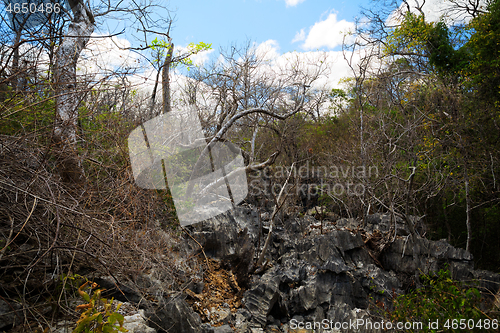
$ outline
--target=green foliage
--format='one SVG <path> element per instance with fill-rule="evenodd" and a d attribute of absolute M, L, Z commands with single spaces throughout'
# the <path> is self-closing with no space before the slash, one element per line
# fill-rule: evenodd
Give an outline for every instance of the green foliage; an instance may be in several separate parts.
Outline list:
<path fill-rule="evenodd" d="M 467 237 L 466 222 L 465 165 L 469 182 L 469 202 L 472 242 L 470 249 L 482 268 L 498 270 L 499 258 L 492 254 L 500 249 L 497 240 L 500 233 L 497 221 L 499 189 L 498 185 L 499 163 L 500 80 L 500 0 L 489 1 L 489 6 L 467 24 L 453 24 L 442 22 L 426 22 L 422 15 L 407 13 L 398 27 L 391 30 L 384 44 L 384 51 L 395 58 L 384 74 L 371 80 L 366 80 L 360 88 L 377 96 L 372 119 L 383 125 L 383 133 L 390 141 L 401 138 L 392 154 L 394 162 L 389 170 L 406 180 L 407 161 L 412 160 L 411 156 L 416 154 L 419 167 L 414 179 L 416 192 L 413 200 L 416 210 L 426 215 L 435 232 L 431 231 L 431 237 L 441 238 L 447 237 L 454 246 L 465 246 Z M 424 117 L 412 134 L 411 141 L 407 141 L 398 124 L 404 126 L 410 122 L 415 110 Z M 370 153 L 374 163 L 383 164 L 384 150 L 379 149 L 383 154 Z M 365 128 L 370 128 L 370 133 L 381 133 L 378 128 L 365 119 Z M 365 106 L 375 99 L 361 97 L 358 103 Z M 398 108 L 391 107 L 395 95 Z M 443 209 L 442 202 L 448 203 Z"/>
<path fill-rule="evenodd" d="M 69 292 L 71 293 L 75 292 L 75 294 L 77 289 L 78 291 L 78 286 L 81 286 L 86 280 L 84 277 L 78 274 L 68 274 L 62 273 L 62 274 L 58 276 L 60 281 L 57 287 L 58 292 L 59 291 Z"/>
<path fill-rule="evenodd" d="M 440 72 L 458 74 L 466 67 L 470 60 L 469 53 L 467 47 L 462 47 L 457 50 L 456 51 L 450 39 L 450 31 L 444 22 L 439 22 L 432 26 L 427 37 L 427 48 L 429 56 L 429 63 Z"/>
<path fill-rule="evenodd" d="M 193 62 L 189 57 L 200 52 L 205 51 L 212 49 L 212 44 L 208 44 L 203 42 L 196 43 L 189 43 L 187 47 L 187 54 L 179 58 L 178 62 L 171 64 L 174 66 L 180 64 L 184 65 L 188 67 L 193 66 Z M 172 46 L 169 42 L 162 39 L 155 38 L 151 43 L 150 47 L 153 51 L 157 52 L 157 58 L 153 61 L 158 62 L 163 58 L 170 52 L 171 52 Z"/>
<path fill-rule="evenodd" d="M 449 327 L 447 329 L 448 332 L 460 332 L 464 329 L 454 328 L 452 321 L 456 319 L 459 324 L 461 319 L 466 322 L 473 319 L 476 329 L 478 323 L 490 320 L 490 328 L 483 331 L 496 331 L 491 324 L 493 319 L 481 310 L 482 297 L 478 289 L 472 286 L 468 286 L 463 283 L 452 280 L 448 270 L 441 270 L 434 274 L 422 275 L 423 285 L 422 287 L 408 294 L 399 296 L 393 300 L 393 311 L 385 310 L 386 316 L 393 322 L 423 322 L 423 332 L 437 332 L 445 326 L 448 320 Z M 438 320 L 440 326 L 438 330 L 427 327 L 429 322 L 434 322 Z"/>
<path fill-rule="evenodd" d="M 432 28 L 432 24 L 426 23 L 423 16 L 414 14 L 409 11 L 405 16 L 400 26 L 394 29 L 387 39 L 384 50 L 386 54 L 400 54 L 402 53 L 407 54 L 424 55 L 425 48 L 427 40 Z"/>
<path fill-rule="evenodd" d="M 29 99 L 25 97 L 21 97 L 14 94 L 3 102 L 4 109 L 0 114 L 0 134 L 15 136 L 35 132 L 41 134 L 40 138 L 46 138 L 45 133 L 51 130 L 54 119 L 55 111 L 54 99 L 47 99 L 45 96 L 36 94 L 29 97 Z"/>
<path fill-rule="evenodd" d="M 117 312 L 121 306 L 119 305 L 113 310 L 113 299 L 109 300 L 101 297 L 102 289 L 93 290 L 91 297 L 84 289 L 89 283 L 87 280 L 78 290 L 78 294 L 88 303 L 77 306 L 77 310 L 85 310 L 81 315 L 79 320 L 77 322 L 77 326 L 73 331 L 73 333 L 78 333 L 82 332 L 89 333 L 101 333 L 124 332 L 129 331 L 123 328 L 124 316 Z M 96 289 L 97 285 L 94 282 L 91 287 Z"/>
<path fill-rule="evenodd" d="M 467 69 L 471 85 L 475 86 L 481 98 L 493 102 L 495 107 L 500 108 L 500 34 L 500 1 L 496 0 L 491 2 L 488 12 L 477 17 L 469 24 L 475 32 L 468 41 L 467 46 L 473 55 L 472 60 Z"/>
<path fill-rule="evenodd" d="M 457 47 L 456 43 L 461 44 L 460 36 L 464 31 L 468 31 L 468 27 L 455 27 L 453 37 L 446 23 L 442 21 L 436 23 L 432 22 L 425 22 L 424 16 L 408 12 L 405 16 L 401 25 L 390 34 L 385 45 L 385 52 L 392 55 L 415 56 L 427 57 L 429 65 L 440 73 L 461 73 L 470 60 L 469 51 L 467 46 Z"/>

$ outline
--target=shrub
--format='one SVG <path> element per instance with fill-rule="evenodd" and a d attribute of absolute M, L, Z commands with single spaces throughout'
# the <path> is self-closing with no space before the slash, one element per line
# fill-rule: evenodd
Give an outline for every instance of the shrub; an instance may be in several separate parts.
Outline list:
<path fill-rule="evenodd" d="M 396 297 L 393 302 L 393 310 L 385 310 L 386 316 L 392 322 L 422 322 L 423 332 L 436 332 L 444 330 L 448 332 L 461 332 L 465 330 L 473 331 L 494 332 L 498 331 L 498 318 L 490 316 L 481 309 L 481 304 L 484 300 L 478 289 L 471 285 L 452 280 L 448 270 L 441 270 L 436 273 L 421 276 L 423 283 L 422 287 L 408 294 Z M 434 327 L 428 323 L 435 323 L 439 324 Z"/>
<path fill-rule="evenodd" d="M 77 322 L 77 326 L 73 331 L 73 333 L 78 333 L 82 332 L 89 333 L 100 333 L 123 332 L 128 332 L 124 327 L 123 329 L 124 316 L 117 312 L 121 306 L 119 304 L 114 310 L 113 306 L 113 299 L 109 300 L 101 297 L 102 288 L 93 291 L 91 296 L 83 290 L 89 283 L 87 280 L 78 290 L 80 296 L 88 303 L 77 306 L 77 310 L 86 310 L 81 314 L 80 318 Z M 91 288 L 96 288 L 97 284 L 93 283 Z"/>

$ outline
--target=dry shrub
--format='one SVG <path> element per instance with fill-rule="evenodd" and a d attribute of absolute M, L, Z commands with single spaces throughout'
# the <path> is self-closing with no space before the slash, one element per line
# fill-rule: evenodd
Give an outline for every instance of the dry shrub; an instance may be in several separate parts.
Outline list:
<path fill-rule="evenodd" d="M 52 314 L 53 318 L 60 318 L 64 315 L 76 316 L 71 299 L 70 277 L 80 274 L 90 278 L 97 276 L 109 276 L 122 281 L 154 271 L 159 272 L 163 285 L 175 290 L 184 281 L 185 276 L 197 270 L 197 265 L 179 250 L 180 246 L 171 207 L 166 204 L 166 193 L 139 189 L 134 182 L 124 149 L 119 147 L 116 154 L 123 154 L 121 160 L 108 153 L 107 164 L 101 162 L 87 150 L 82 153 L 87 179 L 85 183 L 80 185 L 64 183 L 57 172 L 57 162 L 53 159 L 50 148 L 35 144 L 35 138 L 0 135 L 0 296 L 14 309 L 22 309 L 17 315 L 19 321 L 32 321 L 36 319 L 42 327 L 47 327 L 48 323 L 45 318 Z M 94 151 L 94 154 L 102 154 L 106 151 Z"/>

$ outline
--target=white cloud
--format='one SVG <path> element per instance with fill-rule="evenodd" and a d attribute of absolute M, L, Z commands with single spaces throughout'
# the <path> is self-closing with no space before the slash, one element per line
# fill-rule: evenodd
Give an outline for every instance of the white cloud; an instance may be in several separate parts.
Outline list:
<path fill-rule="evenodd" d="M 267 61 L 266 65 L 260 67 L 261 75 L 264 75 L 270 79 L 274 77 L 287 77 L 299 73 L 303 73 L 312 77 L 317 77 L 316 81 L 312 84 L 313 88 L 322 89 L 329 89 L 341 87 L 340 80 L 353 75 L 352 71 L 344 57 L 343 51 L 320 51 L 298 52 L 296 51 L 279 54 L 279 46 L 277 42 L 273 40 L 268 40 L 256 46 L 256 55 L 263 57 Z M 360 50 L 351 56 L 351 52 L 345 51 L 346 57 L 352 61 L 352 65 L 355 67 L 361 57 Z"/>
<path fill-rule="evenodd" d="M 307 50 L 317 49 L 322 47 L 326 47 L 332 49 L 343 44 L 345 33 L 353 31 L 355 26 L 353 22 L 349 22 L 345 20 L 337 21 L 337 13 L 330 13 L 325 20 L 317 22 L 311 27 L 302 47 Z"/>
<path fill-rule="evenodd" d="M 300 32 L 297 32 L 293 40 L 292 39 L 292 43 L 298 42 L 300 41 L 304 41 L 306 38 L 306 34 L 304 29 L 301 29 Z"/>
<path fill-rule="evenodd" d="M 437 22 L 442 19 L 448 23 L 468 22 L 473 17 L 463 9 L 466 6 L 471 6 L 469 0 L 456 0 L 452 1 L 434 0 L 429 0 L 425 1 L 421 0 L 407 0 L 408 6 L 404 3 L 401 4 L 398 9 L 394 10 L 386 21 L 386 25 L 396 25 L 400 23 L 403 16 L 408 10 L 410 6 L 410 12 L 417 14 L 421 14 L 418 9 L 420 6 L 427 22 Z M 484 11 L 486 7 L 486 0 L 479 0 L 479 5 Z M 463 8 L 462 9 L 458 8 L 457 5 Z"/>
<path fill-rule="evenodd" d="M 100 35 L 94 33 L 89 41 L 80 58 L 78 65 L 80 72 L 105 75 L 103 74 L 122 68 L 138 67 L 139 63 L 139 56 L 128 49 L 131 45 L 129 41 L 115 36 L 109 37 L 105 35 Z"/>
<path fill-rule="evenodd" d="M 275 40 L 268 40 L 256 46 L 256 55 L 260 57 L 264 60 L 267 61 L 271 61 L 276 59 L 279 55 L 279 45 L 277 41 Z"/>
<path fill-rule="evenodd" d="M 190 58 L 196 66 L 201 66 L 206 63 L 209 59 L 211 53 L 215 51 L 212 49 L 210 50 L 203 51 L 191 56 Z"/>
<path fill-rule="evenodd" d="M 288 8 L 289 7 L 293 7 L 305 1 L 306 0 L 285 0 L 285 2 Z"/>

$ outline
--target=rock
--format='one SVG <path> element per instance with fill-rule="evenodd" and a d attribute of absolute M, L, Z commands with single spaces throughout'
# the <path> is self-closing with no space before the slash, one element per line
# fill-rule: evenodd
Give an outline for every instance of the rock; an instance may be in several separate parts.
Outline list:
<path fill-rule="evenodd" d="M 178 296 L 166 298 L 161 298 L 159 304 L 155 306 L 150 306 L 146 311 L 146 316 L 152 323 L 148 326 L 157 327 L 166 332 L 174 332 L 193 333 L 206 332 L 206 330 L 202 328 L 201 320 L 198 314 L 194 312 L 184 300 Z"/>
<path fill-rule="evenodd" d="M 9 328 L 21 323 L 23 318 L 24 318 L 21 309 L 20 311 L 21 306 L 14 302 L 8 303 L 1 299 L 0 300 L 0 330 L 5 329 L 9 329 Z"/>
<path fill-rule="evenodd" d="M 359 227 L 360 223 L 360 222 L 352 218 L 341 218 L 336 221 L 336 227 L 339 229 L 347 228 L 351 229 L 355 229 Z"/>
<path fill-rule="evenodd" d="M 296 314 L 303 313 L 311 310 L 315 310 L 320 304 L 335 304 L 339 302 L 349 303 L 352 307 L 354 305 L 353 294 L 353 285 L 348 275 L 344 274 L 337 274 L 327 271 L 320 271 L 316 273 L 309 275 L 307 279 L 301 283 L 303 285 L 289 291 L 287 298 L 290 314 Z"/>
<path fill-rule="evenodd" d="M 304 260 L 311 264 L 315 264 L 320 266 L 327 265 L 332 261 L 334 267 L 343 264 L 337 259 L 342 258 L 342 253 L 353 249 L 360 248 L 364 246 L 363 240 L 359 234 L 356 235 L 348 231 L 342 230 L 336 230 L 328 234 L 315 237 L 298 240 L 291 240 L 281 244 L 279 252 L 281 256 L 280 261 L 285 262 L 292 258 L 296 258 L 300 260 Z M 342 267 L 343 270 L 348 269 Z"/>
<path fill-rule="evenodd" d="M 193 226 L 192 235 L 202 246 L 207 256 L 217 259 L 221 259 L 224 263 L 228 263 L 234 273 L 237 277 L 239 285 L 245 287 L 248 282 L 248 273 L 252 269 L 255 247 L 258 242 L 258 238 L 260 234 L 259 227 L 259 221 L 257 212 L 247 207 L 236 207 L 235 209 L 219 215 L 211 219 L 199 223 Z M 188 239 L 192 243 L 192 250 L 199 251 L 199 245 Z"/>
<path fill-rule="evenodd" d="M 142 300 L 142 295 L 136 290 L 133 287 L 122 282 L 117 282 L 113 277 L 109 276 L 105 276 L 97 278 L 92 282 L 98 283 L 100 289 L 104 289 L 102 296 L 106 298 L 110 298 L 112 297 L 116 300 L 124 302 L 134 303 L 138 303 Z"/>
<path fill-rule="evenodd" d="M 361 221 L 353 219 L 339 219 L 334 228 L 323 228 L 324 234 L 313 235 L 311 226 L 319 223 L 311 216 L 293 217 L 277 222 L 266 257 L 271 262 L 262 275 L 252 275 L 248 281 L 248 288 L 244 293 L 242 303 L 244 307 L 231 314 L 224 312 L 218 328 L 195 324 L 184 330 L 178 327 L 173 331 L 193 331 L 194 327 L 214 332 L 224 332 L 232 326 L 236 332 L 300 332 L 291 328 L 290 321 L 315 322 L 326 320 L 332 323 L 362 322 L 367 324 L 357 330 L 332 327 L 318 332 L 383 332 L 376 320 L 371 318 L 369 308 L 370 302 L 382 303 L 391 309 L 393 296 L 402 294 L 407 276 L 413 277 L 418 268 L 425 273 L 439 270 L 447 264 L 454 278 L 469 279 L 476 277 L 491 281 L 482 283 L 481 288 L 495 294 L 500 288 L 500 275 L 488 275 L 489 272 L 473 272 L 472 255 L 462 249 L 455 248 L 445 241 L 431 241 L 420 237 L 414 245 L 411 237 L 407 237 L 408 232 L 403 220 L 397 219 L 392 222 L 388 214 L 372 214 L 367 217 L 367 225 L 363 233 L 359 231 Z M 248 207 L 239 207 L 234 210 L 192 227 L 192 234 L 204 247 L 207 254 L 224 262 L 230 262 L 233 269 L 241 271 L 240 276 L 249 271 L 254 255 L 253 249 L 258 249 L 258 245 L 262 246 L 269 223 Z M 395 224 L 398 231 L 395 241 L 379 249 L 377 241 L 386 236 Z M 372 235 L 374 231 L 378 236 L 374 242 L 364 244 L 365 234 Z M 413 258 L 414 251 L 417 258 L 416 263 Z M 209 309 L 212 313 L 218 309 Z"/>
<path fill-rule="evenodd" d="M 222 325 L 224 326 L 216 327 L 215 327 L 213 332 L 216 333 L 234 333 L 234 330 L 228 325 Z"/>
<path fill-rule="evenodd" d="M 307 215 L 316 216 L 316 214 L 321 214 L 326 213 L 326 207 L 319 206 L 315 206 L 314 208 L 308 209 L 306 213 Z"/>
<path fill-rule="evenodd" d="M 365 224 L 363 227 L 363 221 L 350 218 L 346 218 L 338 219 L 336 224 L 337 228 L 344 228 L 355 229 L 362 227 L 368 233 L 372 233 L 377 230 L 383 233 L 389 232 L 395 228 L 398 236 L 405 236 L 409 235 L 409 231 L 404 220 L 396 215 L 392 219 L 390 214 L 375 213 L 367 215 L 365 220 Z M 425 225 L 421 222 L 422 218 L 415 216 L 410 216 L 410 220 L 414 223 L 416 231 L 422 236 L 426 231 Z"/>
<path fill-rule="evenodd" d="M 394 296 L 402 294 L 402 284 L 396 275 L 393 271 L 386 271 L 373 264 L 369 264 L 364 267 L 354 272 L 354 280 L 360 283 L 363 288 L 366 292 L 365 295 L 361 293 L 355 296 L 362 298 L 357 301 L 357 307 L 361 307 L 365 308 L 368 306 L 360 306 L 366 297 L 366 293 L 370 294 L 374 301 L 380 302 L 389 306 L 392 302 L 393 295 Z"/>
<path fill-rule="evenodd" d="M 235 332 L 240 333 L 247 333 L 249 330 L 249 321 L 251 317 L 251 315 L 246 309 L 242 308 L 239 308 L 234 316 L 233 323 L 235 327 Z"/>
<path fill-rule="evenodd" d="M 218 318 L 212 322 L 211 320 L 211 324 L 221 324 L 219 323 L 227 324 L 229 321 L 231 314 L 231 312 L 229 308 L 217 308 L 213 307 L 210 309 L 211 317 Z"/>
<path fill-rule="evenodd" d="M 417 269 L 425 273 L 438 270 L 444 267 L 444 264 L 448 264 L 452 273 L 452 277 L 456 279 L 464 279 L 468 277 L 472 277 L 473 265 L 473 258 L 471 254 L 463 249 L 455 248 L 449 244 L 444 240 L 436 241 L 432 241 L 422 238 L 418 238 L 416 244 L 414 244 L 412 237 L 397 238 L 381 256 L 381 262 L 386 270 L 392 270 L 409 274 L 414 274 Z M 416 250 L 417 262 L 414 261 L 413 254 Z"/>
<path fill-rule="evenodd" d="M 72 333 L 75 327 L 75 323 L 74 321 L 70 321 L 64 320 L 65 321 L 60 321 L 55 324 L 55 327 L 51 327 L 50 332 L 53 333 Z"/>
<path fill-rule="evenodd" d="M 259 219 L 256 211 L 246 207 L 239 206 L 234 209 L 210 219 L 204 221 L 190 226 L 192 230 L 192 234 L 203 247 L 206 254 L 212 258 L 223 259 L 228 256 L 236 254 L 240 243 L 239 238 L 243 237 L 243 233 L 246 228 L 246 233 L 252 242 L 256 243 L 259 232 Z M 198 250 L 199 246 L 196 244 L 192 244 L 193 250 Z M 187 236 L 187 241 L 191 240 Z"/>
<path fill-rule="evenodd" d="M 140 309 L 136 314 L 124 317 L 124 328 L 128 330 L 128 333 L 156 333 L 157 331 L 153 328 L 146 325 L 146 321 L 144 318 L 144 310 Z"/>
<path fill-rule="evenodd" d="M 480 286 L 481 290 L 485 292 L 486 295 L 490 294 L 491 295 L 498 295 L 500 292 L 500 274 L 487 271 L 483 270 L 478 270 L 473 272 L 474 278 L 480 282 Z"/>
<path fill-rule="evenodd" d="M 279 273 L 276 269 L 272 269 L 260 278 L 258 283 L 251 289 L 246 291 L 243 298 L 243 303 L 252 316 L 252 321 L 262 326 L 265 326 L 267 321 L 267 317 L 270 313 L 273 307 L 278 300 L 279 296 Z"/>

